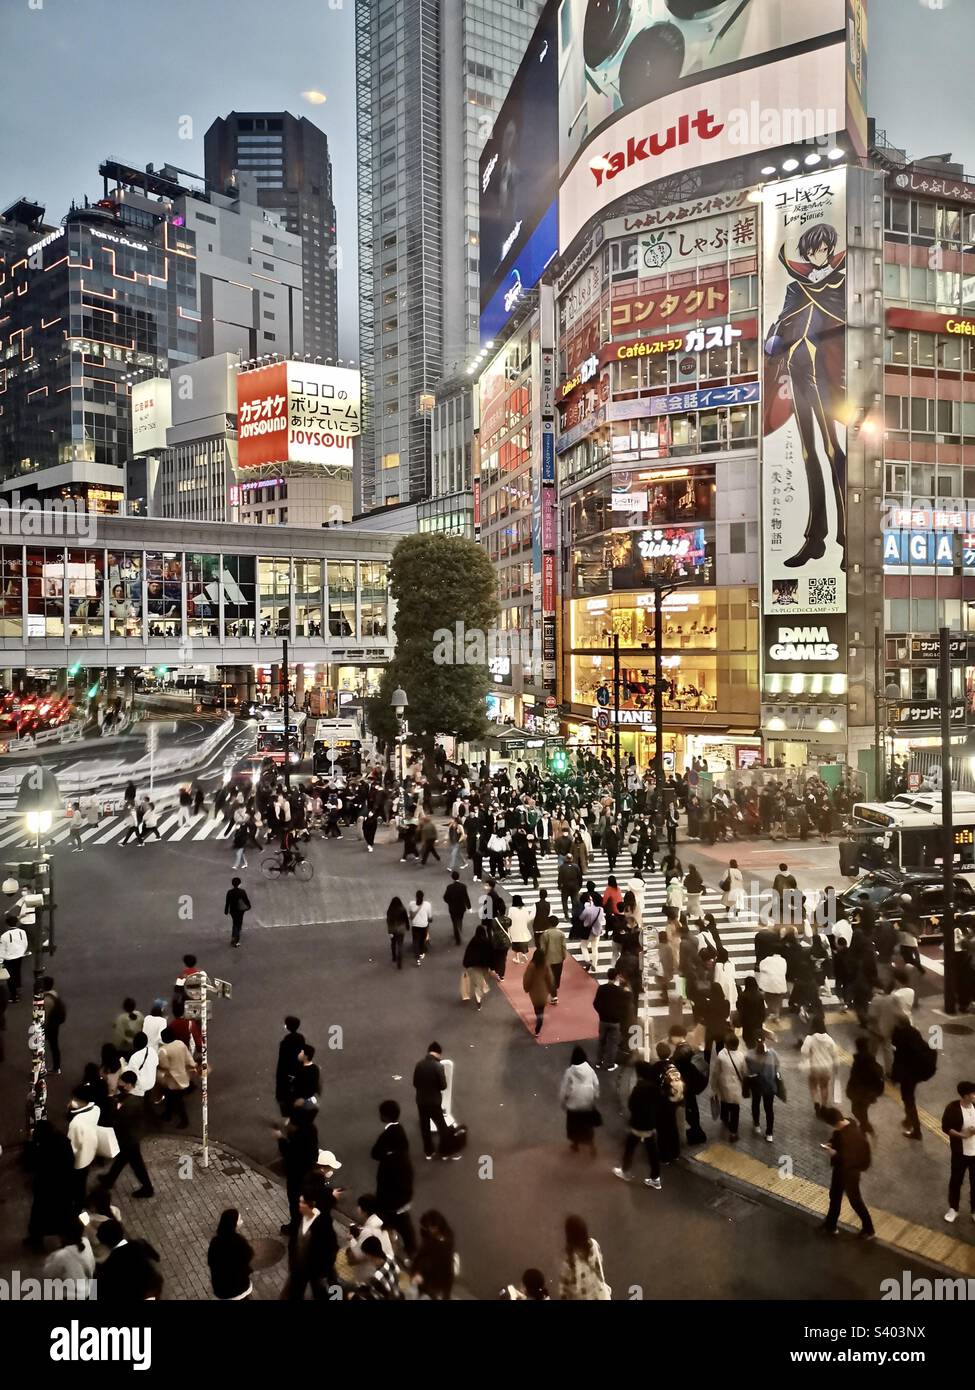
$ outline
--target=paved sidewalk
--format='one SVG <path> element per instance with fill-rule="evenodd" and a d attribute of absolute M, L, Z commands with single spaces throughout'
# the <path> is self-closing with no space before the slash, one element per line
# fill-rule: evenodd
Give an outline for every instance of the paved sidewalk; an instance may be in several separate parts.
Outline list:
<path fill-rule="evenodd" d="M 921 1143 L 905 1138 L 901 1131 L 903 1114 L 898 1089 L 888 1083 L 886 1094 L 871 1108 L 873 1162 L 863 1180 L 863 1196 L 872 1212 L 876 1206 L 884 1218 L 877 1221 L 878 1238 L 913 1254 L 919 1254 L 964 1273 L 975 1275 L 975 1222 L 969 1220 L 967 1193 L 963 1195 L 961 1216 L 953 1226 L 945 1223 L 950 1148 L 939 1123 L 945 1105 L 955 1097 L 955 1084 L 975 1071 L 975 1019 L 965 1015 L 950 1021 L 925 1002 L 914 1010 L 914 1023 L 927 1036 L 931 1028 L 941 1028 L 941 1049 L 936 1076 L 917 1090 L 923 1136 Z M 704 1127 L 713 1141 L 707 1148 L 685 1151 L 690 1160 L 822 1215 L 830 1176 L 828 1157 L 818 1146 L 829 1141 L 829 1128 L 816 1117 L 790 1023 L 779 1024 L 776 1043 L 789 1100 L 775 1103 L 774 1143 L 768 1145 L 763 1134 L 753 1133 L 750 1100 L 742 1103 L 739 1144 L 733 1148 L 718 1141 L 722 1131 L 707 1115 L 707 1093 L 703 1098 Z M 850 1113 L 845 1091 L 855 1036 L 860 1032 L 852 1013 L 829 1012 L 826 1026 L 841 1050 L 841 1108 Z M 846 1206 L 842 1220 L 856 1220 Z"/>
<path fill-rule="evenodd" d="M 147 1240 L 159 1253 L 166 1300 L 212 1300 L 206 1252 L 222 1211 L 232 1206 L 241 1212 L 244 1233 L 255 1250 L 253 1287 L 255 1299 L 272 1300 L 279 1298 L 287 1275 L 287 1249 L 278 1227 L 288 1218 L 284 1186 L 265 1170 L 220 1144 L 211 1144 L 209 1168 L 202 1167 L 202 1151 L 199 1139 L 162 1136 L 146 1139 L 143 1149 L 156 1194 L 151 1200 L 132 1200 L 134 1183 L 127 1171 L 113 1192 L 113 1203 L 120 1209 L 126 1232 Z M 30 1208 L 30 1181 L 19 1164 L 20 1154 L 8 1153 L 0 1161 L 3 1191 L 11 1194 L 0 1209 L 0 1267 L 21 1269 L 23 1276 L 40 1276 L 44 1257 L 21 1246 Z M 55 1241 L 48 1241 L 48 1250 L 55 1248 Z"/>

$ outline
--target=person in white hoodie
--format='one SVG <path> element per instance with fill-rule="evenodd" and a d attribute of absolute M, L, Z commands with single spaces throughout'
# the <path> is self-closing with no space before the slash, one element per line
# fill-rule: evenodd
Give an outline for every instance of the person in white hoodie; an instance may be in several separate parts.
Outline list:
<path fill-rule="evenodd" d="M 757 976 L 759 988 L 765 996 L 768 1007 L 767 1021 L 779 1020 L 782 1004 L 789 992 L 787 977 L 787 963 L 777 945 L 773 953 L 764 957 L 758 967 Z"/>
<path fill-rule="evenodd" d="M 73 1156 L 73 1177 L 72 1210 L 79 1213 L 85 1206 L 89 1173 L 97 1152 L 97 1129 L 99 1122 L 99 1107 L 91 1100 L 86 1087 L 78 1086 L 73 1091 L 69 1103 L 69 1119 L 67 1133 Z"/>
<path fill-rule="evenodd" d="M 578 1152 L 580 1145 L 586 1145 L 594 1156 L 596 1152 L 594 1132 L 598 1119 L 597 1104 L 599 1097 L 599 1079 L 594 1069 L 589 1063 L 584 1049 L 577 1045 L 573 1050 L 570 1064 L 563 1075 L 560 1090 L 560 1102 L 566 1113 L 566 1132 L 572 1152 Z"/>

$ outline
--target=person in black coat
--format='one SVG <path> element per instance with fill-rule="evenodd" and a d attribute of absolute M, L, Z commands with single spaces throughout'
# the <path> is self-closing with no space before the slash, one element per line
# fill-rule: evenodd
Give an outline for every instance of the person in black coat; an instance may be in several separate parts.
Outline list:
<path fill-rule="evenodd" d="M 420 1129 L 425 1155 L 429 1160 L 433 1155 L 432 1125 L 437 1130 L 440 1156 L 445 1158 L 444 1143 L 450 1131 L 443 1110 L 443 1095 L 447 1087 L 446 1075 L 442 1062 L 442 1048 L 439 1042 L 432 1042 L 428 1047 L 426 1054 L 414 1067 L 413 1080 Z"/>
<path fill-rule="evenodd" d="M 335 1198 L 331 1190 L 314 1187 L 301 1190 L 299 1195 L 296 1218 L 289 1249 L 289 1277 L 281 1298 L 288 1301 L 303 1301 L 309 1286 L 316 1301 L 328 1301 L 331 1287 L 337 1286 L 335 1270 L 338 1242 L 332 1218 Z"/>
<path fill-rule="evenodd" d="M 231 1208 L 225 1210 L 220 1217 L 216 1233 L 209 1245 L 207 1257 L 213 1293 L 217 1300 L 240 1301 L 252 1294 L 251 1269 L 254 1252 L 250 1244 L 240 1232 L 241 1219 L 238 1210 Z"/>
<path fill-rule="evenodd" d="M 607 855 L 609 874 L 614 873 L 620 849 L 620 838 L 618 826 L 614 823 L 609 823 L 602 833 L 602 848 Z"/>
<path fill-rule="evenodd" d="M 648 1062 L 641 1061 L 636 1064 L 637 1081 L 630 1093 L 627 1103 L 628 1115 L 628 1130 L 625 1141 L 621 1165 L 613 1170 L 616 1176 L 626 1181 L 632 1181 L 630 1169 L 636 1149 L 641 1142 L 647 1154 L 650 1168 L 650 1178 L 645 1180 L 646 1184 L 655 1188 L 660 1188 L 660 1163 L 656 1134 L 661 1103 L 659 1084 L 653 1069 Z"/>
<path fill-rule="evenodd" d="M 75 1191 L 73 1150 L 67 1136 L 58 1132 L 49 1120 L 43 1119 L 36 1123 L 33 1135 L 27 1148 L 27 1160 L 33 1175 L 33 1197 L 25 1243 L 40 1249 L 45 1236 L 59 1234 L 67 1228 L 76 1210 L 73 1200 Z"/>
<path fill-rule="evenodd" d="M 658 1153 L 661 1163 L 675 1162 L 680 1155 L 680 1140 L 677 1120 L 679 1107 L 669 1098 L 666 1082 L 667 1073 L 672 1066 L 672 1047 L 668 1042 L 660 1041 L 656 1047 L 657 1061 L 650 1066 L 658 1090 L 659 1100 L 656 1110 L 656 1136 Z"/>
<path fill-rule="evenodd" d="M 958 1216 L 964 1179 L 968 1175 L 970 1206 L 975 1221 L 975 1151 L 975 1090 L 975 1082 L 964 1081 L 957 1084 L 958 1100 L 951 1102 L 944 1110 L 942 1120 L 942 1131 L 949 1137 L 951 1161 L 948 1196 L 948 1210 L 945 1216 L 946 1221 L 953 1222 Z"/>
<path fill-rule="evenodd" d="M 98 1303 L 135 1303 L 160 1298 L 163 1282 L 159 1267 L 159 1254 L 147 1241 L 126 1237 L 122 1224 L 112 1218 L 100 1223 L 96 1239 L 111 1253 L 98 1268 Z"/>
<path fill-rule="evenodd" d="M 307 1176 L 317 1162 L 319 1143 L 314 1109 L 297 1107 L 284 1130 L 274 1129 L 284 1163 L 289 1210 L 289 1222 L 281 1227 L 281 1234 L 292 1235 L 297 1225 L 299 1200 Z"/>
<path fill-rule="evenodd" d="M 869 1107 L 883 1095 L 885 1087 L 883 1068 L 871 1053 L 869 1041 L 864 1035 L 855 1039 L 855 1052 L 845 1093 L 851 1102 L 852 1114 L 865 1134 L 873 1134 L 874 1130 L 869 1118 Z"/>
<path fill-rule="evenodd" d="M 407 1134 L 400 1122 L 400 1106 L 396 1101 L 388 1100 L 381 1103 L 379 1113 L 384 1126 L 371 1151 L 371 1157 L 378 1162 L 375 1191 L 377 1207 L 385 1225 L 401 1234 L 406 1254 L 411 1255 L 416 1249 L 416 1238 L 410 1213 L 414 1181 Z"/>
<path fill-rule="evenodd" d="M 294 1016 L 286 1016 L 284 1020 L 285 1036 L 280 1040 L 276 1068 L 275 1095 L 282 1116 L 286 1118 L 290 1115 L 294 1098 L 294 1080 L 298 1067 L 298 1055 L 306 1043 L 304 1036 L 300 1031 L 300 1020 Z"/>
<path fill-rule="evenodd" d="M 226 894 L 224 914 L 231 918 L 232 927 L 231 946 L 239 947 L 241 931 L 245 912 L 252 908 L 247 894 L 241 885 L 240 877 L 233 877 L 231 887 Z"/>
<path fill-rule="evenodd" d="M 446 887 L 443 899 L 447 906 L 454 934 L 455 944 L 461 944 L 463 919 L 466 911 L 472 910 L 472 906 L 466 885 L 462 883 L 458 872 L 455 870 L 451 872 L 451 881 Z"/>
<path fill-rule="evenodd" d="M 743 1040 L 747 1048 L 753 1048 L 763 1033 L 763 1026 L 768 1012 L 765 997 L 753 975 L 748 975 L 745 980 L 737 998 L 737 1009 Z"/>

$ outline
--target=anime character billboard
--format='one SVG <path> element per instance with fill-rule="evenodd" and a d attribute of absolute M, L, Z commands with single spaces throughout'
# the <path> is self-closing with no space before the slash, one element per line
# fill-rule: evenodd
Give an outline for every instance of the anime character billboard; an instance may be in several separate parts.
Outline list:
<path fill-rule="evenodd" d="M 765 193 L 763 312 L 765 371 L 762 468 L 764 609 L 765 613 L 842 614 L 846 612 L 846 500 L 847 466 L 846 384 L 847 308 L 846 170 L 835 169 L 772 185 Z"/>

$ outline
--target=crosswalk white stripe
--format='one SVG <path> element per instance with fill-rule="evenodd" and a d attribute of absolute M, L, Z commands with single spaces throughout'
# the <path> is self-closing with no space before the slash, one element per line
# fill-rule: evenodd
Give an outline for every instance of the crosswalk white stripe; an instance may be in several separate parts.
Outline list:
<path fill-rule="evenodd" d="M 720 938 L 739 979 L 750 973 L 754 963 L 754 936 L 759 926 L 758 918 L 745 914 L 730 918 L 717 892 L 707 887 L 702 894 L 702 909 L 714 915 Z M 652 928 L 656 920 L 663 924 L 666 895 L 662 872 L 658 871 L 651 875 L 645 870 L 643 924 Z M 550 855 L 539 860 L 539 887 L 545 887 L 553 911 L 561 916 L 561 896 L 557 883 L 558 866 L 555 857 Z M 513 872 L 498 885 L 506 899 L 519 895 L 527 908 L 532 909 L 538 901 L 538 892 L 531 884 L 523 885 L 513 859 Z M 658 987 L 645 994 L 641 992 L 637 1007 L 638 1017 L 668 1017 L 672 1011 Z M 618 954 L 610 941 L 600 941 L 596 967 L 593 977 L 599 984 L 605 982 Z M 608 863 L 601 851 L 595 851 L 582 880 L 592 879 L 598 888 L 605 887 L 608 874 Z M 568 940 L 569 953 L 580 964 L 589 963 L 589 952 L 583 949 L 586 942 Z M 617 881 L 624 892 L 633 871 L 618 861 L 616 872 Z M 563 933 L 568 936 L 569 924 L 561 922 Z M 824 1004 L 834 1000 L 831 994 L 823 999 Z M 483 891 L 481 885 L 473 884 L 476 890 Z"/>
<path fill-rule="evenodd" d="M 125 817 L 118 817 L 112 821 L 108 829 L 101 834 L 94 840 L 94 844 L 99 845 L 107 843 L 119 836 L 126 829 L 128 822 Z"/>
<path fill-rule="evenodd" d="M 177 825 L 177 827 L 173 834 L 168 838 L 173 841 L 179 841 L 186 837 L 194 828 L 197 824 L 198 816 L 191 816 L 190 821 L 181 825 Z M 207 815 L 203 812 L 205 821 Z"/>
<path fill-rule="evenodd" d="M 214 817 L 208 819 L 198 831 L 193 835 L 193 839 L 198 841 L 210 838 L 217 838 L 221 837 L 225 829 L 225 823 L 223 819 Z"/>
<path fill-rule="evenodd" d="M 13 844 L 25 836 L 25 829 L 22 822 L 5 831 L 0 839 L 0 848 Z"/>

